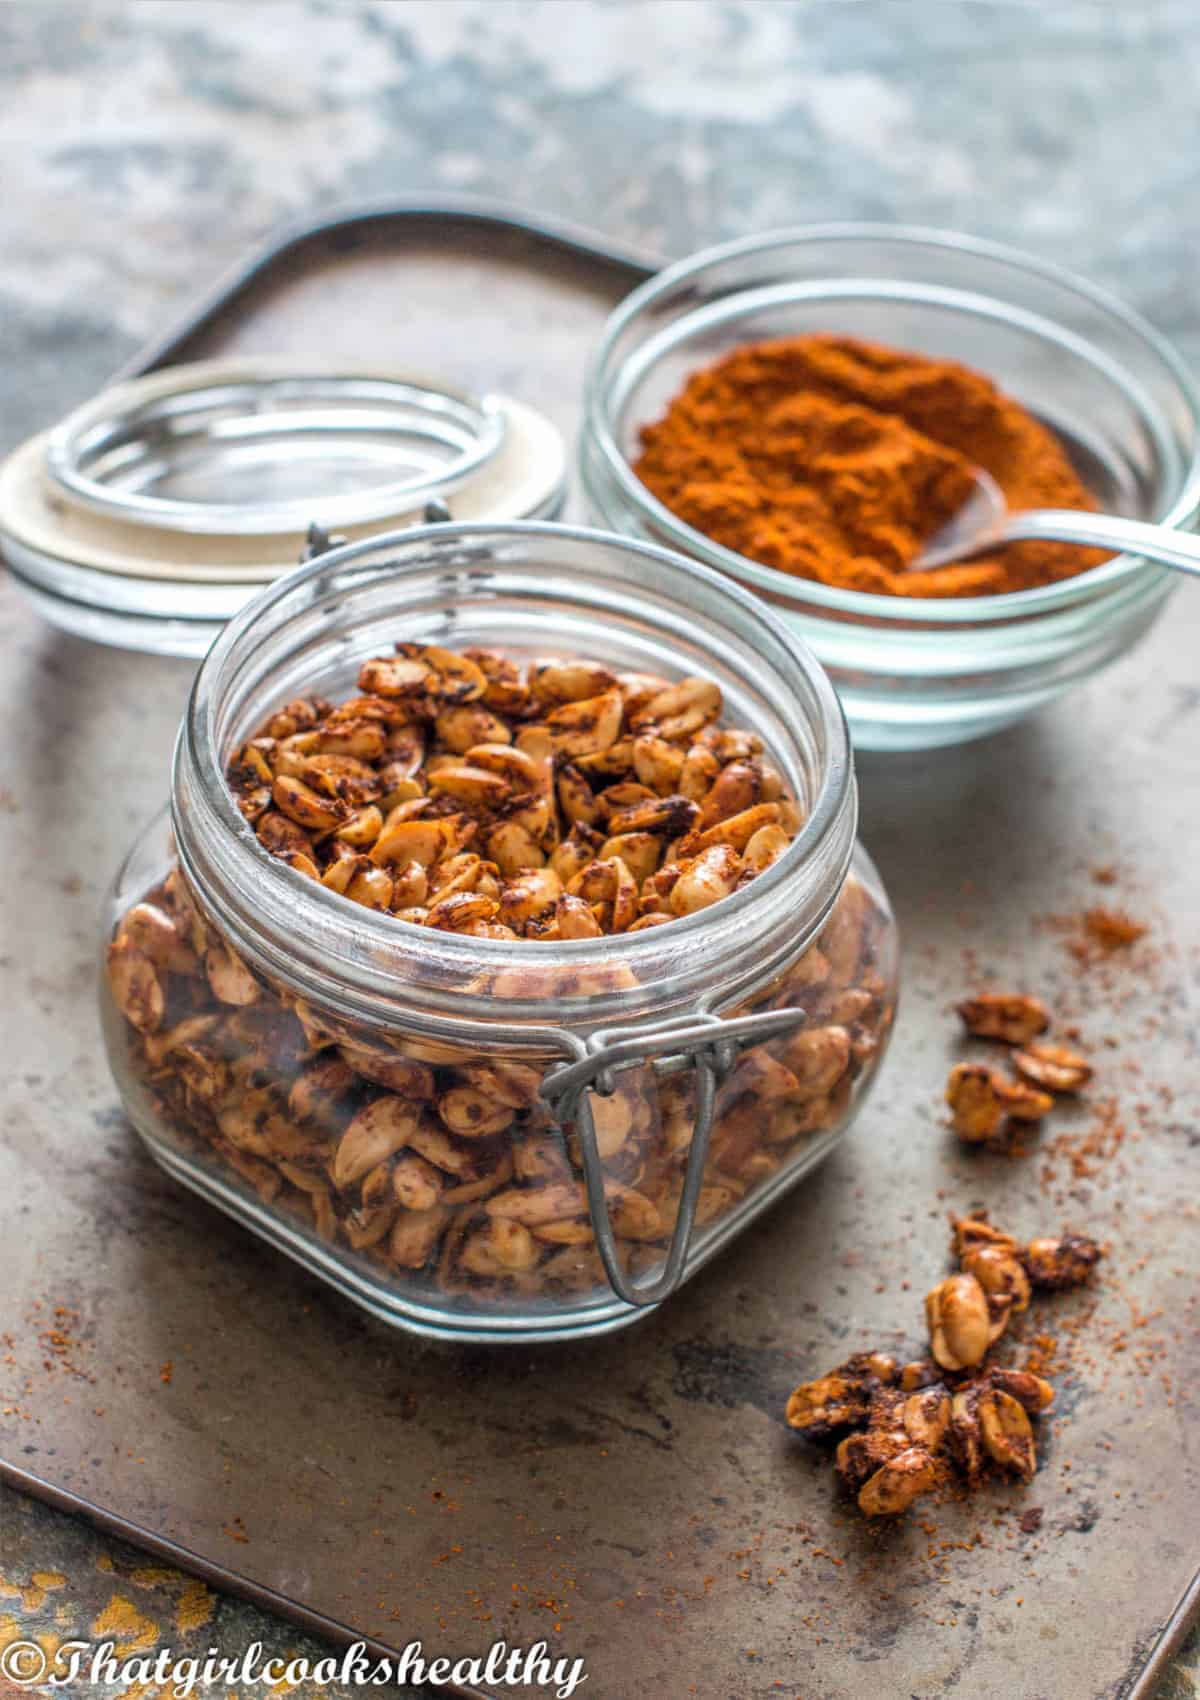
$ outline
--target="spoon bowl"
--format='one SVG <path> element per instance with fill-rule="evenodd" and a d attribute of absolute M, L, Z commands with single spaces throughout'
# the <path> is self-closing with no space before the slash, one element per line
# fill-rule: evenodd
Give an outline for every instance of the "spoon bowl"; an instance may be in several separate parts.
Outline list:
<path fill-rule="evenodd" d="M 1112 553 L 1138 556 L 1181 571 L 1200 575 L 1200 537 L 1160 524 L 1076 509 L 1035 509 L 1011 512 L 997 483 L 983 468 L 974 468 L 974 489 L 960 509 L 932 536 L 909 567 L 910 571 L 946 566 L 1012 543 L 1039 540 L 1105 549 Z"/>
<path fill-rule="evenodd" d="M 952 563 L 982 549 L 1004 524 L 1008 511 L 1003 493 L 993 477 L 980 466 L 974 469 L 974 486 L 966 501 L 926 542 L 919 555 L 910 565 L 909 570 L 935 568 Z"/>

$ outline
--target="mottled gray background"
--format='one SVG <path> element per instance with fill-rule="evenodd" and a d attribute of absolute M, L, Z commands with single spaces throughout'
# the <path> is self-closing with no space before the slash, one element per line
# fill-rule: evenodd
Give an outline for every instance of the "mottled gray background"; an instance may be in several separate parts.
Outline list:
<path fill-rule="evenodd" d="M 124 5 L 72 3 L 0 6 L 0 443 L 7 446 L 85 397 L 208 282 L 281 218 L 342 200 L 439 189 L 491 194 L 559 213 L 668 254 L 781 223 L 852 217 L 934 223 L 1014 241 L 1111 285 L 1200 361 L 1200 7 L 1192 0 L 1145 4 L 972 4 L 951 0 L 647 0 L 422 0 L 345 4 L 146 0 Z M 85 1625 L 113 1591 L 114 1571 L 153 1629 L 183 1645 L 238 1647 L 260 1632 L 260 1620 L 226 1602 L 186 1640 L 172 1615 L 181 1584 L 137 1575 L 138 1560 L 8 1493 L 0 1498 L 0 1634 Z M 1196 1692 L 1188 1658 L 1171 1677 L 1172 1696 Z M 39 1567 L 67 1579 L 49 1590 L 27 1586 Z M 277 1645 L 299 1646 L 295 1634 L 267 1629 Z"/>

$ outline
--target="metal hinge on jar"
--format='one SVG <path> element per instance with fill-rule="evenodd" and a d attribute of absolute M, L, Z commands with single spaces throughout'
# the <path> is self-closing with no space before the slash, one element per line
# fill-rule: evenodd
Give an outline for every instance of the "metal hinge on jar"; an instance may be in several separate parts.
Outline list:
<path fill-rule="evenodd" d="M 600 1257 L 613 1290 L 626 1303 L 641 1307 L 660 1303 L 674 1291 L 682 1277 L 691 1241 L 713 1124 L 718 1089 L 731 1074 L 743 1049 L 793 1032 L 806 1022 L 805 1010 L 793 1008 L 724 1019 L 704 1010 L 646 1027 L 616 1027 L 594 1033 L 586 1040 L 562 1033 L 576 1058 L 547 1071 L 540 1094 L 560 1124 L 573 1124 L 579 1144 L 591 1220 Z M 680 1202 L 663 1270 L 654 1281 L 642 1285 L 630 1279 L 620 1265 L 606 1198 L 603 1162 L 599 1154 L 590 1094 L 609 1095 L 615 1090 L 615 1073 L 647 1062 L 660 1078 L 693 1066 L 696 1078 L 695 1119 Z"/>

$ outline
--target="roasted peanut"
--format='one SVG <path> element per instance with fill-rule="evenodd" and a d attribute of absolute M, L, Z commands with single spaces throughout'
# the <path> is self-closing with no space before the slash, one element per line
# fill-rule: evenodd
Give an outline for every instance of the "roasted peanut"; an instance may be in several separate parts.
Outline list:
<path fill-rule="evenodd" d="M 1022 994 L 980 994 L 957 1005 L 960 1017 L 967 1031 L 978 1037 L 999 1039 L 1017 1045 L 1025 1045 L 1049 1027 L 1049 1013 L 1039 999 Z"/>
<path fill-rule="evenodd" d="M 355 1071 L 337 1055 L 325 1055 L 305 1067 L 292 1084 L 288 1097 L 288 1108 L 291 1115 L 298 1120 L 311 1120 L 332 1128 L 335 1124 L 343 1106 L 356 1084 Z"/>
<path fill-rule="evenodd" d="M 204 961 L 205 974 L 214 996 L 223 1004 L 245 1006 L 255 1004 L 261 995 L 261 988 L 249 970 L 229 947 L 213 944 L 206 953 Z"/>
<path fill-rule="evenodd" d="M 546 792 L 549 788 L 549 776 L 543 765 L 524 750 L 497 741 L 481 742 L 467 749 L 466 760 L 473 767 L 493 773 L 506 782 L 513 792 Z"/>
<path fill-rule="evenodd" d="M 1013 1052 L 1012 1061 L 1016 1070 L 1035 1086 L 1054 1093 L 1074 1093 L 1089 1082 L 1093 1072 L 1091 1064 L 1082 1056 L 1066 1047 L 1044 1043 L 1033 1042 Z"/>
<path fill-rule="evenodd" d="M 991 1070 L 983 1065 L 963 1062 L 953 1067 L 947 1082 L 945 1096 L 952 1113 L 952 1124 L 956 1135 L 970 1143 L 980 1143 L 993 1137 L 999 1130 L 1004 1120 L 1005 1110 L 996 1087 L 996 1078 Z"/>
<path fill-rule="evenodd" d="M 476 745 L 510 744 L 512 735 L 508 724 L 482 704 L 473 702 L 444 709 L 437 715 L 434 725 L 437 738 L 448 750 L 465 756 Z"/>
<path fill-rule="evenodd" d="M 896 1379 L 897 1367 L 895 1360 L 887 1354 L 864 1353 L 855 1355 L 829 1374 L 802 1384 L 794 1390 L 787 1403 L 786 1418 L 789 1425 L 814 1438 L 820 1438 L 865 1421 L 869 1413 L 873 1395 L 878 1388 L 889 1385 Z"/>
<path fill-rule="evenodd" d="M 982 1362 L 990 1342 L 991 1322 L 986 1295 L 980 1284 L 972 1275 L 962 1274 L 945 1279 L 926 1296 L 926 1309 L 932 1356 L 945 1370 L 962 1370 Z"/>
<path fill-rule="evenodd" d="M 465 1240 L 459 1255 L 460 1266 L 471 1274 L 502 1276 L 531 1269 L 537 1262 L 539 1254 L 538 1244 L 525 1226 L 515 1221 L 503 1219 L 494 1219 L 476 1230 Z"/>
<path fill-rule="evenodd" d="M 356 849 L 368 849 L 378 840 L 383 827 L 383 817 L 379 807 L 371 804 L 355 812 L 335 833 L 335 839 Z"/>
<path fill-rule="evenodd" d="M 333 829 L 346 820 L 349 813 L 348 807 L 338 799 L 323 799 L 320 794 L 302 780 L 281 774 L 275 780 L 273 786 L 273 798 L 276 805 L 283 813 L 307 831 L 325 832 Z"/>
<path fill-rule="evenodd" d="M 952 1248 L 956 1256 L 963 1259 L 970 1251 L 983 1247 L 995 1247 L 1011 1252 L 1016 1252 L 1018 1243 L 1015 1238 L 992 1224 L 983 1213 L 974 1217 L 952 1217 Z"/>
<path fill-rule="evenodd" d="M 1060 1236 L 1033 1239 L 1025 1249 L 1023 1260 L 1033 1287 L 1049 1290 L 1061 1290 L 1087 1282 L 1103 1254 L 1094 1240 L 1082 1235 L 1064 1234 Z"/>
<path fill-rule="evenodd" d="M 647 830 L 619 834 L 606 840 L 598 851 L 599 859 L 606 860 L 616 857 L 624 863 L 640 887 L 657 869 L 662 853 L 662 840 L 654 833 Z"/>
<path fill-rule="evenodd" d="M 415 862 L 429 868 L 447 850 L 448 838 L 445 820 L 406 819 L 386 825 L 370 853 L 372 861 L 381 866 L 398 863 L 407 865 Z"/>
<path fill-rule="evenodd" d="M 263 846 L 274 855 L 281 856 L 290 853 L 310 853 L 313 847 L 312 841 L 303 828 L 285 815 L 274 810 L 270 810 L 260 816 L 256 824 L 256 833 Z"/>
<path fill-rule="evenodd" d="M 1017 1120 L 1026 1121 L 1039 1121 L 1053 1109 L 1053 1098 L 1046 1093 L 1038 1091 L 1024 1082 L 1013 1081 L 994 1075 L 992 1083 L 993 1090 L 1005 1114 Z"/>
<path fill-rule="evenodd" d="M 1048 1382 L 1032 1373 L 994 1365 L 988 1372 L 989 1380 L 994 1387 L 1012 1397 L 1028 1412 L 1035 1414 L 1050 1408 L 1054 1398 L 1054 1389 Z"/>
<path fill-rule="evenodd" d="M 602 936 L 603 930 L 590 904 L 580 896 L 562 895 L 556 904 L 555 919 L 557 936 L 563 939 L 576 939 Z"/>
<path fill-rule="evenodd" d="M 140 953 L 150 960 L 157 969 L 184 974 L 193 974 L 196 968 L 196 954 L 181 928 L 166 910 L 148 902 L 136 903 L 122 918 L 115 933 L 115 944 L 118 949 Z"/>
<path fill-rule="evenodd" d="M 382 789 L 378 774 L 369 764 L 349 755 L 319 753 L 304 759 L 298 776 L 323 795 L 342 799 L 353 807 L 360 806 L 376 798 Z"/>
<path fill-rule="evenodd" d="M 554 740 L 554 746 L 559 755 L 570 759 L 590 756 L 608 750 L 617 740 L 623 715 L 623 702 L 619 692 L 614 689 L 584 700 L 573 700 L 554 710 L 547 717 L 546 723 Z"/>
<path fill-rule="evenodd" d="M 851 1046 L 850 1035 L 846 1029 L 835 1026 L 802 1028 L 782 1044 L 779 1054 L 796 1078 L 803 1099 L 825 1097 L 843 1076 L 850 1062 Z"/>
<path fill-rule="evenodd" d="M 961 1259 L 963 1272 L 976 1278 L 990 1301 L 998 1299 L 1003 1301 L 1007 1309 L 1016 1314 L 1027 1309 L 1031 1294 L 1029 1279 L 1022 1264 L 1013 1253 L 999 1246 L 982 1246 L 966 1252 Z"/>
<path fill-rule="evenodd" d="M 643 833 L 654 833 L 668 839 L 674 839 L 686 833 L 695 817 L 696 805 L 679 795 L 658 796 L 653 795 L 618 808 L 610 814 L 607 824 L 612 836 Z"/>
<path fill-rule="evenodd" d="M 486 679 L 480 667 L 471 658 L 438 646 L 421 647 L 405 644 L 396 646 L 406 654 L 413 654 L 431 670 L 431 678 L 425 683 L 425 693 L 434 703 L 451 704 L 472 701 L 483 695 L 486 685 Z"/>
<path fill-rule="evenodd" d="M 577 767 L 568 765 L 559 770 L 557 781 L 557 791 L 559 806 L 565 819 L 573 825 L 577 823 L 593 826 L 601 819 L 601 808 L 596 796 L 587 780 Z"/>
<path fill-rule="evenodd" d="M 397 1266 L 407 1269 L 418 1269 L 425 1266 L 439 1243 L 442 1233 L 452 1218 L 452 1212 L 448 1208 L 436 1206 L 427 1210 L 416 1212 L 404 1211 L 396 1220 L 391 1232 L 389 1247 L 391 1259 Z"/>
<path fill-rule="evenodd" d="M 655 695 L 630 718 L 634 729 L 653 730 L 668 742 L 686 738 L 706 725 L 720 713 L 722 702 L 720 689 L 715 683 L 698 678 L 687 678 Z"/>
<path fill-rule="evenodd" d="M 507 781 L 486 769 L 455 763 L 430 774 L 429 780 L 431 792 L 452 796 L 460 806 L 472 810 L 490 811 L 497 808 L 511 796 L 511 788 Z"/>
<path fill-rule="evenodd" d="M 642 734 L 633 740 L 632 753 L 634 771 L 639 781 L 653 791 L 664 796 L 674 792 L 682 773 L 685 757 L 679 747 L 653 734 Z"/>
<path fill-rule="evenodd" d="M 1036 1456 L 1032 1431 L 1028 1417 L 1022 1406 L 1007 1393 L 991 1388 L 979 1396 L 977 1415 L 984 1448 L 993 1461 L 1025 1480 L 1031 1480 L 1036 1470 Z"/>
<path fill-rule="evenodd" d="M 335 1186 L 344 1189 L 401 1149 L 410 1139 L 419 1117 L 419 1111 L 412 1103 L 397 1097 L 380 1097 L 356 1114 L 343 1133 L 333 1157 L 330 1172 Z"/>
<path fill-rule="evenodd" d="M 530 672 L 529 687 L 536 701 L 547 708 L 594 698 L 612 690 L 618 684 L 615 676 L 606 668 L 596 664 L 577 661 L 550 661 L 534 665 Z"/>
<path fill-rule="evenodd" d="M 384 868 L 368 866 L 355 872 L 346 888 L 345 895 L 352 901 L 368 908 L 384 910 L 397 903 L 397 886 L 393 878 Z"/>
<path fill-rule="evenodd" d="M 743 869 L 752 875 L 763 872 L 783 855 L 791 841 L 791 836 L 781 825 L 774 823 L 761 826 L 750 836 L 743 851 Z"/>
<path fill-rule="evenodd" d="M 421 1156 L 411 1153 L 397 1158 L 391 1169 L 390 1181 L 397 1201 L 407 1210 L 420 1211 L 432 1209 L 438 1202 L 444 1189 L 443 1179 L 438 1169 Z"/>
<path fill-rule="evenodd" d="M 709 906 L 727 896 L 736 888 L 741 865 L 734 851 L 723 845 L 702 852 L 686 865 L 670 892 L 669 905 L 676 916 L 686 916 Z"/>
<path fill-rule="evenodd" d="M 761 829 L 779 824 L 782 813 L 780 803 L 759 803 L 740 813 L 724 817 L 705 829 L 689 836 L 680 847 L 680 854 L 688 854 L 720 844 L 728 845 L 741 853 Z"/>
<path fill-rule="evenodd" d="M 485 679 L 485 688 L 481 699 L 486 707 L 498 715 L 522 718 L 530 711 L 532 700 L 531 694 L 516 663 L 496 651 L 475 647 L 464 651 L 465 656 L 479 667 Z"/>
<path fill-rule="evenodd" d="M 545 861 L 545 855 L 536 840 L 526 828 L 516 821 L 510 819 L 501 822 L 490 828 L 485 839 L 485 846 L 488 856 L 506 877 L 518 875 L 529 869 L 541 867 Z"/>
<path fill-rule="evenodd" d="M 922 1448 L 910 1448 L 891 1459 L 870 1477 L 860 1490 L 858 1496 L 859 1507 L 866 1516 L 887 1516 L 900 1514 L 907 1510 L 918 1497 L 932 1489 L 938 1481 L 936 1462 Z"/>
<path fill-rule="evenodd" d="M 462 1085 L 447 1091 L 437 1100 L 437 1111 L 447 1128 L 460 1136 L 473 1138 L 484 1137 L 504 1131 L 513 1121 L 514 1112 L 511 1105 L 491 1100 L 476 1088 L 469 1085 Z"/>
<path fill-rule="evenodd" d="M 140 950 L 114 942 L 109 949 L 107 958 L 109 979 L 115 1002 L 127 1021 L 140 1032 L 152 1032 L 161 1025 L 166 1009 L 165 991 L 153 962 Z"/>
<path fill-rule="evenodd" d="M 586 1198 L 582 1186 L 573 1182 L 553 1182 L 547 1186 L 513 1189 L 493 1194 L 484 1207 L 490 1216 L 507 1219 L 531 1226 L 575 1217 L 587 1211 Z"/>
<path fill-rule="evenodd" d="M 414 1102 L 429 1102 L 434 1096 L 434 1074 L 427 1064 L 396 1052 L 372 1049 L 364 1045 L 343 1043 L 339 1048 L 341 1060 L 353 1074 L 380 1085 Z"/>
<path fill-rule="evenodd" d="M 520 925 L 553 909 L 562 893 L 561 881 L 551 868 L 542 868 L 524 872 L 511 880 L 499 897 L 499 913 L 501 920 L 513 925 Z"/>
<path fill-rule="evenodd" d="M 418 661 L 397 656 L 369 660 L 359 669 L 358 682 L 361 690 L 373 696 L 393 697 L 414 697 L 423 693 L 430 676 L 430 669 Z"/>

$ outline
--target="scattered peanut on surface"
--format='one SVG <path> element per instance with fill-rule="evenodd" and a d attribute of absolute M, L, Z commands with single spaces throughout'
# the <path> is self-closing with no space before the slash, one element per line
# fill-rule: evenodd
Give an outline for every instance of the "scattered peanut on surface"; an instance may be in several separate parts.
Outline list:
<path fill-rule="evenodd" d="M 958 1005 L 958 1012 L 967 1031 L 973 1036 L 1000 1040 L 1013 1044 L 1026 1044 L 1049 1027 L 1049 1013 L 1039 999 L 1027 995 L 986 993 L 965 1000 Z"/>
<path fill-rule="evenodd" d="M 1038 1468 L 1032 1418 L 1050 1408 L 1055 1394 L 1050 1383 L 1030 1372 L 985 1361 L 1012 1314 L 1027 1308 L 1033 1289 L 1057 1290 L 1088 1280 L 1102 1253 L 1086 1236 L 1066 1234 L 1020 1244 L 981 1215 L 952 1219 L 952 1248 L 962 1267 L 932 1290 L 926 1304 L 933 1359 L 901 1364 L 888 1352 L 860 1352 L 824 1376 L 796 1387 L 787 1404 L 786 1422 L 813 1441 L 837 1438 L 835 1466 L 866 1516 L 892 1516 L 906 1511 L 918 1497 L 958 1479 L 973 1487 L 989 1468 L 1027 1483 Z"/>
<path fill-rule="evenodd" d="M 1093 1071 L 1089 1062 L 1071 1048 L 1037 1039 L 1050 1025 L 1050 1014 L 1041 1000 L 1022 994 L 980 994 L 959 1004 L 957 1010 L 969 1034 L 1011 1045 L 1010 1058 L 1019 1078 L 1013 1079 L 985 1064 L 968 1061 L 957 1063 L 950 1071 L 945 1091 L 954 1133 L 967 1144 L 1000 1143 L 1012 1123 L 1037 1123 L 1053 1111 L 1056 1094 L 1074 1094 L 1090 1081 Z"/>

